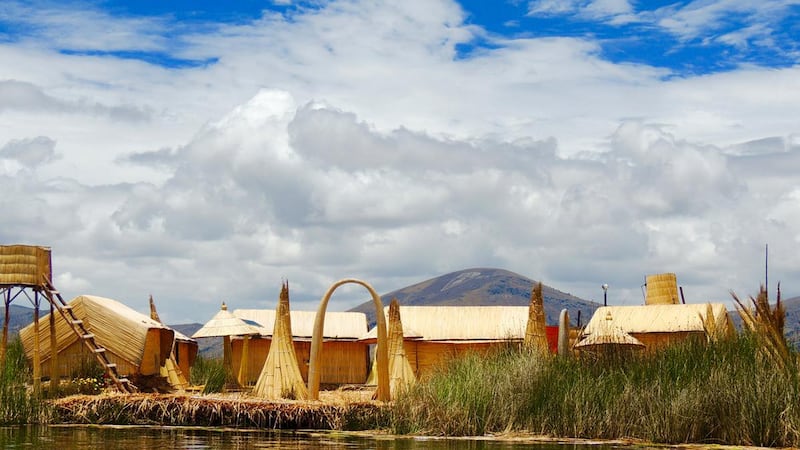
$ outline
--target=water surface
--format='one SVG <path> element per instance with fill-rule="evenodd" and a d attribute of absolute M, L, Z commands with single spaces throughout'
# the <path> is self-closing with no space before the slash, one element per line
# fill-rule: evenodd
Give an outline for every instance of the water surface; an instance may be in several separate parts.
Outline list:
<path fill-rule="evenodd" d="M 0 427 L 0 449 L 57 449 L 61 450 L 126 449 L 259 449 L 263 448 L 278 449 L 327 449 L 332 450 L 345 449 L 350 450 L 371 449 L 394 450 L 446 450 L 455 449 L 478 450 L 523 449 L 546 450 L 610 450 L 611 446 L 599 445 L 517 442 L 509 441 L 462 439 L 439 439 L 360 435 L 346 433 L 301 431 L 297 432 L 183 427 L 97 426 L 27 426 L 23 427 Z"/>

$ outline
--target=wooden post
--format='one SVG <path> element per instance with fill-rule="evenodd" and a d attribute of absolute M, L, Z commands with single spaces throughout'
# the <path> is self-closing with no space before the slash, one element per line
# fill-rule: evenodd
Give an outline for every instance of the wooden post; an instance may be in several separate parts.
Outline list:
<path fill-rule="evenodd" d="M 60 381 L 60 375 L 58 359 L 57 337 L 56 333 L 55 318 L 56 313 L 55 306 L 51 301 L 50 304 L 49 324 L 50 332 L 50 368 L 49 372 L 50 378 L 50 393 L 52 397 L 56 397 L 58 393 Z"/>
<path fill-rule="evenodd" d="M 0 341 L 0 368 L 4 369 L 6 362 L 6 356 L 8 337 L 8 328 L 10 320 L 10 305 L 11 287 L 5 289 L 5 295 L 3 300 L 5 305 L 4 312 L 4 318 L 2 334 L 2 341 Z"/>
<path fill-rule="evenodd" d="M 33 315 L 34 335 L 34 344 L 33 367 L 33 390 L 35 395 L 38 396 L 41 392 L 41 359 L 39 327 L 39 292 L 35 290 L 33 303 L 34 309 Z"/>

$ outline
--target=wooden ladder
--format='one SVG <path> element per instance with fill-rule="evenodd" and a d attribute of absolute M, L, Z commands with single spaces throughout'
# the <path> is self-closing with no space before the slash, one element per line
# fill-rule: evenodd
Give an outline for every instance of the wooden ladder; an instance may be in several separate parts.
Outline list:
<path fill-rule="evenodd" d="M 137 391 L 136 387 L 125 377 L 120 376 L 116 364 L 110 361 L 105 348 L 97 344 L 94 334 L 89 332 L 82 321 L 77 317 L 72 308 L 72 305 L 67 304 L 63 299 L 59 291 L 55 289 L 52 283 L 49 279 L 45 278 L 44 282 L 43 291 L 50 303 L 54 305 L 62 317 L 74 332 L 95 357 L 104 369 L 109 378 L 120 392 L 127 393 L 132 393 Z"/>

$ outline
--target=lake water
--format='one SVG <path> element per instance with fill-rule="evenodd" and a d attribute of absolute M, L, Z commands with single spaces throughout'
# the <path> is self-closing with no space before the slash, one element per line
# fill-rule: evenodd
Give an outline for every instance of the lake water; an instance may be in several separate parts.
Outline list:
<path fill-rule="evenodd" d="M 443 450 L 458 449 L 477 450 L 524 449 L 547 450 L 610 450 L 612 446 L 602 445 L 584 445 L 483 440 L 402 438 L 383 436 L 369 436 L 331 432 L 273 432 L 254 430 L 215 429 L 207 428 L 85 426 L 30 426 L 26 427 L 0 427 L 0 449 L 37 449 L 80 450 L 109 449 L 121 450 L 128 449 L 258 449 L 314 449 L 343 450 L 372 449 L 395 450 Z"/>

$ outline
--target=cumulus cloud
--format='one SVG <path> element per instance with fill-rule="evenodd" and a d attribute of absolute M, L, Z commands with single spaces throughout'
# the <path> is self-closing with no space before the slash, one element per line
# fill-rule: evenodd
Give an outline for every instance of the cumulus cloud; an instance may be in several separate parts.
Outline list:
<path fill-rule="evenodd" d="M 751 68 L 700 77 L 668 77 L 664 69 L 605 61 L 597 41 L 572 38 L 493 38 L 494 47 L 465 58 L 456 57 L 455 46 L 484 33 L 464 22 L 464 12 L 454 3 L 425 1 L 394 4 L 335 2 L 288 17 L 268 14 L 254 22 L 191 35 L 173 57 L 219 58 L 217 65 L 174 70 L 90 55 L 64 55 L 31 35 L 26 52 L 13 43 L 0 43 L 0 55 L 25 64 L 0 67 L 0 151 L 0 210 L 0 242 L 23 242 L 53 246 L 55 272 L 64 274 L 65 295 L 89 293 L 114 297 L 145 310 L 148 294 L 154 294 L 165 321 L 202 321 L 212 316 L 222 299 L 237 307 L 273 307 L 282 277 L 292 282 L 294 308 L 310 309 L 331 282 L 347 276 L 363 277 L 383 293 L 450 271 L 477 265 L 507 268 L 586 298 L 597 298 L 602 282 L 611 284 L 610 301 L 638 304 L 645 273 L 676 271 L 690 299 L 725 301 L 729 289 L 751 293 L 763 272 L 763 244 L 771 243 L 773 279 L 796 276 L 792 258 L 800 248 L 796 170 L 800 163 L 796 109 L 800 96 L 798 68 L 771 70 Z M 365 299 L 362 291 L 343 291 L 331 307 L 342 310 Z M 623 2 L 596 3 L 608 13 L 625 11 Z M 126 109 L 144 120 L 107 120 Z"/>
<path fill-rule="evenodd" d="M 55 150 L 56 141 L 44 136 L 39 136 L 35 138 L 10 141 L 0 148 L 0 158 L 12 159 L 29 168 L 34 168 L 40 165 L 45 164 L 53 160 L 57 157 Z"/>

